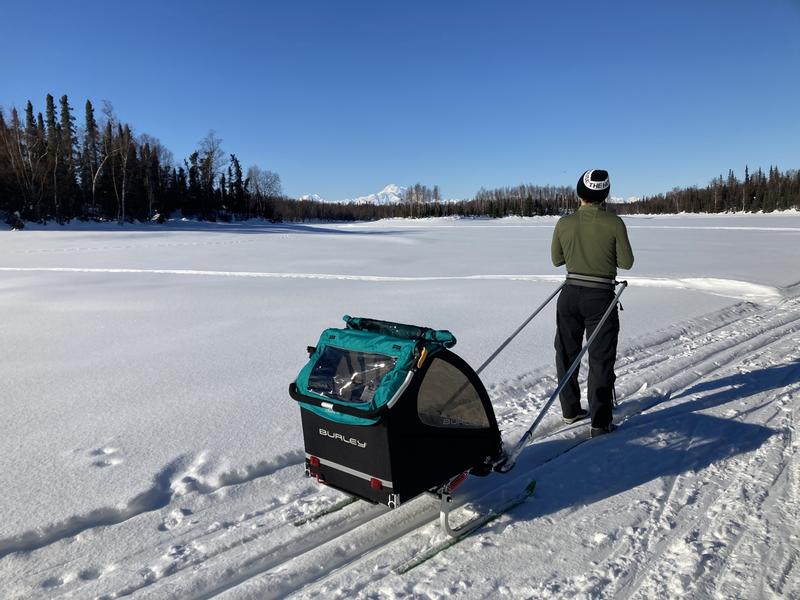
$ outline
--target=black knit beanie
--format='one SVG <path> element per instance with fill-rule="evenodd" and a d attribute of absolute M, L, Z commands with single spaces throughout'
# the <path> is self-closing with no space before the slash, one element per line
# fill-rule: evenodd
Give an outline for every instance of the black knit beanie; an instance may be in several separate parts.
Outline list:
<path fill-rule="evenodd" d="M 610 190 L 610 179 L 607 171 L 598 169 L 585 171 L 579 179 L 577 185 L 577 194 L 579 198 L 588 202 L 597 203 L 603 202 L 608 197 Z"/>

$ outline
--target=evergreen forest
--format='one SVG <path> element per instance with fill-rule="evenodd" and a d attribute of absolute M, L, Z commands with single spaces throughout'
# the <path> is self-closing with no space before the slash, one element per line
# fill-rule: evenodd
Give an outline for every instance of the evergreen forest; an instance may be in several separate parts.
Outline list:
<path fill-rule="evenodd" d="M 279 174 L 254 164 L 244 169 L 237 155 L 223 151 L 222 140 L 211 129 L 188 157 L 178 161 L 156 136 L 136 134 L 133 126 L 116 118 L 111 103 L 105 102 L 99 112 L 88 99 L 80 120 L 65 94 L 57 101 L 48 93 L 42 113 L 28 101 L 22 114 L 15 108 L 0 111 L 0 216 L 24 221 L 65 223 L 73 219 L 124 222 L 159 221 L 176 215 L 203 220 L 224 221 L 260 218 L 276 221 L 346 221 L 404 217 L 414 218 L 451 216 L 482 217 L 553 215 L 568 213 L 576 206 L 575 187 L 525 184 L 478 191 L 471 200 L 443 201 L 439 186 L 428 187 L 419 183 L 408 187 L 402 202 L 393 204 L 337 203 L 285 197 Z M 766 212 L 800 208 L 800 171 L 793 168 L 784 172 L 772 165 L 766 170 L 745 168 L 742 180 L 731 171 L 715 178 L 705 187 L 676 188 L 668 192 L 623 203 L 609 203 L 609 208 L 621 214 L 661 214 L 685 212 Z"/>

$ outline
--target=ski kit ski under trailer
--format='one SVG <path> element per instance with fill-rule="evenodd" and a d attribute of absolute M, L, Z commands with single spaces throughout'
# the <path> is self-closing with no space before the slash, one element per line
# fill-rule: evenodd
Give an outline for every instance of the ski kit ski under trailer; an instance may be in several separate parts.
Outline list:
<path fill-rule="evenodd" d="M 478 516 L 458 527 L 452 527 L 449 520 L 453 494 L 469 474 L 481 476 L 511 471 L 545 414 L 568 381 L 627 286 L 627 281 L 615 282 L 620 288 L 592 334 L 530 427 L 512 447 L 505 451 L 493 408 L 479 374 L 567 284 L 558 287 L 476 371 L 449 349 L 457 342 L 449 331 L 363 318 L 344 316 L 345 327 L 325 329 L 315 347 L 308 347 L 309 360 L 289 388 L 290 396 L 300 404 L 305 450 L 305 472 L 319 482 L 352 496 L 324 511 L 297 522 L 298 526 L 340 509 L 358 499 L 394 508 L 426 492 L 440 499 L 440 524 L 451 540 L 438 545 L 400 570 L 409 570 L 525 500 L 532 493 L 536 483 L 532 480 L 520 494 L 488 514 Z"/>

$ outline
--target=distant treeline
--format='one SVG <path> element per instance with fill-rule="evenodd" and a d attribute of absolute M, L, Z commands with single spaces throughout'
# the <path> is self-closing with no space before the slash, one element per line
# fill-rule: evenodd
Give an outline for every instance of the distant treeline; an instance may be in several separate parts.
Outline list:
<path fill-rule="evenodd" d="M 577 203 L 574 186 L 550 186 L 524 185 L 479 190 L 472 200 L 442 201 L 439 186 L 411 185 L 399 204 L 329 203 L 311 200 L 293 200 L 283 195 L 279 175 L 253 164 L 244 172 L 236 155 L 223 152 L 221 141 L 211 130 L 190 156 L 178 164 L 169 150 L 155 137 L 145 134 L 135 135 L 131 126 L 117 119 L 110 104 L 105 102 L 99 118 L 91 102 L 86 100 L 82 124 L 78 126 L 66 94 L 60 98 L 58 108 L 52 95 L 47 95 L 44 113 L 35 111 L 30 100 L 21 116 L 15 107 L 6 113 L 0 108 L 0 214 L 13 215 L 18 212 L 22 220 L 33 221 L 82 219 L 130 221 L 159 220 L 175 214 L 207 220 L 260 218 L 297 221 L 317 220 L 336 221 L 369 220 L 399 217 L 417 218 L 454 216 L 477 217 L 556 215 L 572 211 Z M 771 167 L 766 174 L 760 169 L 751 174 L 747 167 L 742 182 L 730 170 L 726 179 L 720 176 L 704 188 L 690 187 L 628 203 L 610 204 L 609 208 L 619 213 L 665 213 L 688 212 L 768 211 L 800 207 L 800 172 Z"/>
<path fill-rule="evenodd" d="M 340 204 L 282 199 L 274 204 L 276 214 L 288 220 L 373 220 L 385 218 L 406 217 L 418 218 L 451 216 L 484 217 L 559 215 L 574 211 L 578 201 L 573 186 L 540 186 L 527 184 L 511 187 L 479 190 L 474 199 L 459 201 L 432 201 L 424 185 L 421 193 L 407 194 L 404 203 L 388 205 L 360 204 Z M 620 214 L 658 214 L 688 212 L 769 212 L 800 207 L 800 170 L 781 171 L 772 166 L 766 174 L 760 168 L 752 175 L 746 166 L 744 180 L 740 181 L 730 170 L 726 179 L 720 176 L 705 187 L 676 188 L 665 194 L 643 198 L 634 202 L 608 203 L 609 209 Z M 421 189 L 419 183 L 408 190 Z"/>
<path fill-rule="evenodd" d="M 745 167 L 744 179 L 740 181 L 731 170 L 725 179 L 721 175 L 704 188 L 693 187 L 676 189 L 666 193 L 644 198 L 638 201 L 613 205 L 615 212 L 622 214 L 658 214 L 687 212 L 691 213 L 704 212 L 712 213 L 727 212 L 769 212 L 794 208 L 800 208 L 800 171 L 792 169 L 781 173 L 777 167 L 770 167 L 767 174 L 760 168 L 751 174 L 748 167 Z"/>
<path fill-rule="evenodd" d="M 18 211 L 23 220 L 40 221 L 51 219 L 61 222 L 72 219 L 148 220 L 180 210 L 185 215 L 203 219 L 273 217 L 272 200 L 282 197 L 280 178 L 277 174 L 253 165 L 244 173 L 236 155 L 223 153 L 221 141 L 211 130 L 198 147 L 181 165 L 175 165 L 172 153 L 156 138 L 146 134 L 134 135 L 132 127 L 116 118 L 110 104 L 106 102 L 99 119 L 91 102 L 86 100 L 83 124 L 78 128 L 66 95 L 62 96 L 57 110 L 53 95 L 47 95 L 44 113 L 36 111 L 29 100 L 22 116 L 14 107 L 7 114 L 0 110 L 0 211 L 10 214 Z"/>
<path fill-rule="evenodd" d="M 274 214 L 285 220 L 310 220 L 315 219 L 336 221 L 373 220 L 388 218 L 421 218 L 454 216 L 469 217 L 489 216 L 498 217 L 513 215 L 529 216 L 559 214 L 565 212 L 575 205 L 574 189 L 566 187 L 524 185 L 487 190 L 481 189 L 473 200 L 453 201 L 441 201 L 433 200 L 440 194 L 438 185 L 431 188 L 419 184 L 409 187 L 403 202 L 395 204 L 347 203 L 330 203 L 307 200 L 298 201 L 283 199 L 274 203 Z"/>

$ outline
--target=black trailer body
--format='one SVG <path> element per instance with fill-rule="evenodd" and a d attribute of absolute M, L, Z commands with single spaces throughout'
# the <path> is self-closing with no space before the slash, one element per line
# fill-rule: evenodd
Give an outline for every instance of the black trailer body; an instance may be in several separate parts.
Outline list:
<path fill-rule="evenodd" d="M 394 507 L 426 491 L 433 491 L 460 473 L 470 470 L 478 474 L 488 474 L 493 460 L 502 452 L 502 442 L 488 394 L 478 376 L 468 364 L 451 351 L 441 347 L 430 353 L 421 339 L 406 374 L 405 383 L 391 400 L 379 407 L 367 406 L 356 408 L 343 402 L 335 403 L 303 391 L 302 376 L 290 386 L 290 395 L 300 403 L 306 458 L 306 472 L 322 483 L 368 501 Z M 351 385 L 353 377 L 348 375 L 358 361 L 357 352 L 341 359 L 335 369 L 337 381 Z M 312 349 L 312 362 L 324 353 L 317 347 Z M 335 335 L 335 341 L 341 348 L 343 335 Z"/>

